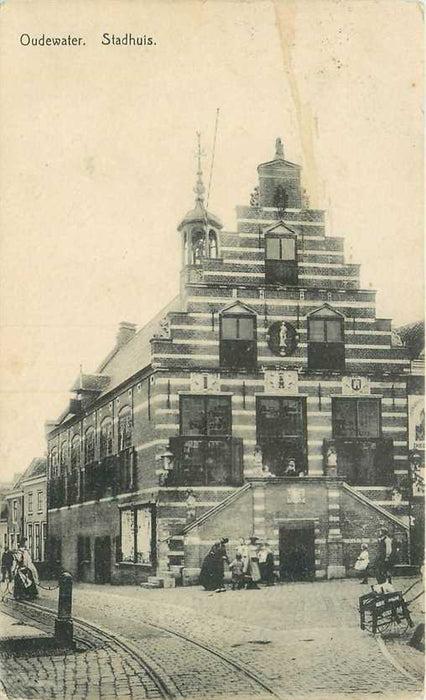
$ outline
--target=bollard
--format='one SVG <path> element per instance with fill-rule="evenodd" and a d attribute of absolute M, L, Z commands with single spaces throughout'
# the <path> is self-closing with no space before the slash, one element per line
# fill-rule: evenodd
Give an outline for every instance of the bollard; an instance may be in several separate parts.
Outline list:
<path fill-rule="evenodd" d="M 73 643 L 73 624 L 71 615 L 72 611 L 72 588 L 73 582 L 72 575 L 67 572 L 63 572 L 60 578 L 59 587 L 58 613 L 55 622 L 55 638 L 58 643 L 69 645 Z"/>

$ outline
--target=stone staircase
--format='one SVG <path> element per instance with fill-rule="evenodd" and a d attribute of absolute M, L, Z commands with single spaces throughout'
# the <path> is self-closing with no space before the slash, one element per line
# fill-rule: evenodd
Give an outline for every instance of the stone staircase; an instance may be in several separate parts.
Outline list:
<path fill-rule="evenodd" d="M 409 502 L 403 499 L 398 502 L 392 498 L 393 487 L 381 486 L 354 486 L 353 489 L 370 500 L 370 501 L 379 506 L 397 518 L 407 527 L 409 523 Z"/>

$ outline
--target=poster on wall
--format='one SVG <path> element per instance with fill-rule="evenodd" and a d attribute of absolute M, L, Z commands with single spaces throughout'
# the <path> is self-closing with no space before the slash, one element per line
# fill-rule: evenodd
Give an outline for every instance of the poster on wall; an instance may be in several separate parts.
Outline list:
<path fill-rule="evenodd" d="M 425 449 L 425 403 L 423 395 L 412 395 L 408 397 L 409 427 L 409 450 L 424 451 Z"/>

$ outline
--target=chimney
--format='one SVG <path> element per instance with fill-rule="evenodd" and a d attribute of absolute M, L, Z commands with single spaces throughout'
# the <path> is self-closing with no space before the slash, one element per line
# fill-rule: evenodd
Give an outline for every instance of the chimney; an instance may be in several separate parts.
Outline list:
<path fill-rule="evenodd" d="M 124 347 L 136 334 L 136 324 L 131 323 L 127 322 L 120 322 L 116 340 L 118 348 Z"/>

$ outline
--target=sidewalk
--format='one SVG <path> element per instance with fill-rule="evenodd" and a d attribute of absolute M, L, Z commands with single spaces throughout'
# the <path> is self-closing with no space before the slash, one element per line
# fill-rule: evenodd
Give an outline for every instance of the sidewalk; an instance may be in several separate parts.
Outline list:
<path fill-rule="evenodd" d="M 102 644 L 97 639 L 89 640 L 85 639 L 83 645 L 77 640 L 77 650 L 52 650 L 38 654 L 34 652 L 20 656 L 0 653 L 1 677 L 4 695 L 0 686 L 0 698 L 9 698 L 49 700 L 121 700 L 127 698 L 141 700 L 161 697 L 154 683 L 137 661 L 118 646 Z M 0 605 L 0 639 L 31 637 L 46 638 L 51 631 L 25 623 L 21 624 L 25 615 L 15 610 L 16 618 L 6 613 Z"/>
<path fill-rule="evenodd" d="M 47 637 L 46 633 L 39 629 L 13 617 L 0 609 L 0 642 L 17 639 L 28 638 L 38 639 Z"/>

